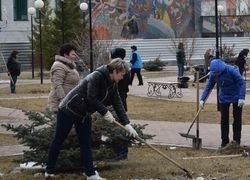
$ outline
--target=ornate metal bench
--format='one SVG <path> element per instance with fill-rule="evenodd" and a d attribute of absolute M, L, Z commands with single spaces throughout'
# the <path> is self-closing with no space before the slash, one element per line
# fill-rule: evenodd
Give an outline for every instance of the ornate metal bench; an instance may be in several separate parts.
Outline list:
<path fill-rule="evenodd" d="M 161 89 L 168 90 L 169 90 L 167 98 L 168 97 L 170 99 L 175 97 L 178 98 L 184 97 L 183 96 L 182 91 L 179 87 L 178 85 L 181 83 L 177 82 L 154 82 L 150 81 L 152 82 L 148 82 L 148 90 L 147 95 L 149 96 L 153 96 L 153 95 L 157 96 L 161 96 Z"/>

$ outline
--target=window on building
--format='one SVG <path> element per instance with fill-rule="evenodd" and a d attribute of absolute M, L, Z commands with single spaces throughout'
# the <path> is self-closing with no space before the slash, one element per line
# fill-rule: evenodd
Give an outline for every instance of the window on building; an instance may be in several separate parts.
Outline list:
<path fill-rule="evenodd" d="M 14 20 L 17 21 L 23 21 L 28 20 L 27 11 L 27 0 L 14 0 Z"/>

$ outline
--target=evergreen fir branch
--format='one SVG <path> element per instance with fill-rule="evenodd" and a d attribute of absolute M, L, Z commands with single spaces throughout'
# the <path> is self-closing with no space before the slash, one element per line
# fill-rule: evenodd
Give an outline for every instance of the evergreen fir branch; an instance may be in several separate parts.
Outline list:
<path fill-rule="evenodd" d="M 23 159 L 22 157 L 21 161 L 22 163 L 31 161 L 36 162 L 41 165 L 45 165 L 47 160 L 49 146 L 55 132 L 56 126 L 56 122 L 54 113 L 47 110 L 43 113 L 29 111 L 25 112 L 29 120 L 27 124 L 21 125 L 16 127 L 10 124 L 3 124 L 2 126 L 6 128 L 6 130 L 13 132 L 15 137 L 20 141 L 20 143 L 28 147 L 29 149 L 24 151 Z M 114 161 L 117 157 L 115 151 L 116 147 L 124 147 L 136 145 L 141 145 L 141 143 L 137 141 L 133 138 L 127 136 L 124 130 L 118 127 L 114 124 L 108 122 L 104 120 L 100 114 L 96 113 L 91 117 L 93 117 L 92 124 L 92 131 L 93 157 L 95 161 Z M 82 163 L 80 153 L 80 148 L 75 130 L 73 128 L 70 133 L 68 137 L 63 144 L 61 148 L 60 154 L 58 158 L 57 165 L 57 170 L 73 170 L 78 169 L 82 167 Z M 147 125 L 131 124 L 135 129 L 141 138 L 145 139 L 152 139 L 154 135 L 144 134 L 143 131 Z M 114 115 L 114 117 L 118 119 L 112 108 L 109 109 Z M 105 135 L 106 140 L 101 139 Z"/>

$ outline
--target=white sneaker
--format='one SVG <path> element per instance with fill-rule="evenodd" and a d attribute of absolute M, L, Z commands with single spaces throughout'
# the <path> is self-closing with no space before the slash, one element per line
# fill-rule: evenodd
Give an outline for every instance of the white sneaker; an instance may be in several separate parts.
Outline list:
<path fill-rule="evenodd" d="M 95 170 L 95 175 L 89 176 L 87 176 L 87 180 L 105 180 L 105 178 L 100 177 L 98 172 L 96 171 Z"/>
<path fill-rule="evenodd" d="M 45 178 L 54 177 L 56 176 L 53 174 L 52 174 L 45 172 Z"/>

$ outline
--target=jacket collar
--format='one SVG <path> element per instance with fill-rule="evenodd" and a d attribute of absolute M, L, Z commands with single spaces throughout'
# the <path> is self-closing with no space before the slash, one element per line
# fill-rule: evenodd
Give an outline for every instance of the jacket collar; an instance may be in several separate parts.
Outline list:
<path fill-rule="evenodd" d="M 68 66 L 72 69 L 75 69 L 76 68 L 76 64 L 72 61 L 62 56 L 58 55 L 55 56 L 55 61 L 61 62 L 62 63 Z"/>
<path fill-rule="evenodd" d="M 115 83 L 111 80 L 109 71 L 107 67 L 107 65 L 104 65 L 100 67 L 95 70 L 99 72 L 105 77 L 105 80 L 106 78 L 109 85 L 113 84 Z"/>

